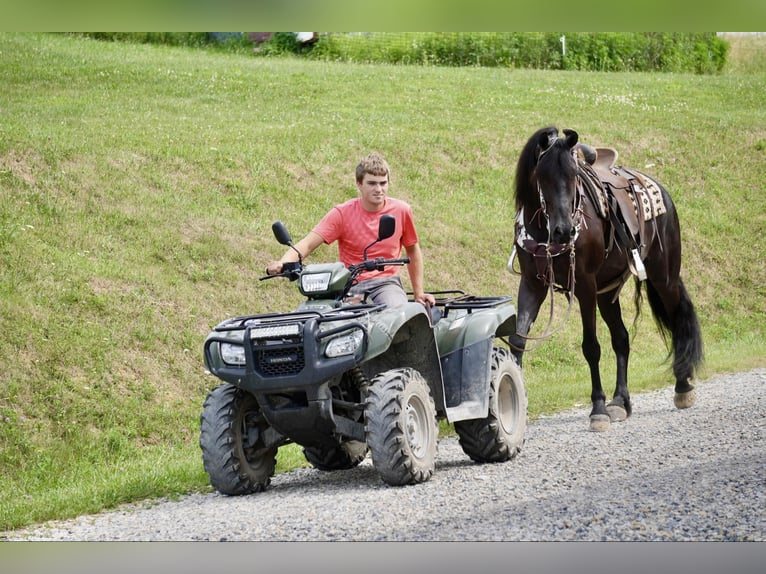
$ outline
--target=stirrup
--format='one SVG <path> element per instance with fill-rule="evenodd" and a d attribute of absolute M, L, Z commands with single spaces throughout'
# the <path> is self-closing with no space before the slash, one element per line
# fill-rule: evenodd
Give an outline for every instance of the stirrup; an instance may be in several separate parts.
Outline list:
<path fill-rule="evenodd" d="M 507 269 L 510 274 L 514 275 L 519 274 L 514 270 L 513 266 L 517 251 L 515 242 L 511 253 L 507 263 Z"/>

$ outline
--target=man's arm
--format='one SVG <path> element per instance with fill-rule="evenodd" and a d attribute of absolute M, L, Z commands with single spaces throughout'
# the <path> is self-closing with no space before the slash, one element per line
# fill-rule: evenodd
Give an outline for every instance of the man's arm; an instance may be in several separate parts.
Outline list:
<path fill-rule="evenodd" d="M 419 302 L 424 304 L 435 305 L 435 299 L 433 295 L 429 293 L 425 293 L 423 285 L 424 281 L 424 268 L 422 252 L 418 242 L 412 245 L 405 247 L 407 255 L 410 259 L 408 267 L 408 272 L 413 290 L 414 299 Z"/>
<path fill-rule="evenodd" d="M 295 245 L 294 246 L 300 253 L 303 258 L 307 257 L 318 247 L 324 243 L 323 237 L 312 231 Z M 298 255 L 293 248 L 289 248 L 285 253 L 280 260 L 270 262 L 266 268 L 267 275 L 275 275 L 281 272 L 285 262 L 294 262 L 298 261 Z"/>

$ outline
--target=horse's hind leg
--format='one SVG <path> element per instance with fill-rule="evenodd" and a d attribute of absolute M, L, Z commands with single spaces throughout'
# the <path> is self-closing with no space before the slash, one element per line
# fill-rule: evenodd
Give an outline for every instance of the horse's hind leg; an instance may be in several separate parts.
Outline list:
<path fill-rule="evenodd" d="M 612 302 L 615 291 L 598 295 L 598 304 L 601 315 L 610 330 L 611 344 L 616 356 L 616 382 L 614 395 L 612 401 L 606 406 L 611 422 L 624 421 L 632 414 L 632 407 L 628 389 L 627 372 L 630 348 L 629 334 L 623 322 L 619 298 Z"/>
<path fill-rule="evenodd" d="M 673 337 L 674 363 L 673 368 L 676 379 L 674 403 L 678 409 L 692 407 L 696 399 L 694 387 L 691 383 L 697 369 L 702 362 L 703 352 L 703 347 L 699 322 L 692 302 L 680 277 L 679 278 L 679 303 L 674 314 Z"/>
<path fill-rule="evenodd" d="M 656 218 L 656 225 L 659 235 L 659 240 L 653 242 L 645 260 L 647 276 L 646 287 L 649 302 L 657 324 L 664 339 L 669 333 L 672 338 L 671 347 L 673 358 L 673 372 L 676 380 L 674 402 L 677 408 L 689 408 L 695 403 L 694 385 L 690 384 L 696 370 L 702 362 L 703 348 L 700 327 L 694 307 L 680 276 L 682 250 L 679 223 L 675 207 L 666 190 L 661 185 L 667 213 Z"/>
<path fill-rule="evenodd" d="M 697 367 L 701 364 L 703 351 L 701 333 L 697 316 L 691 300 L 680 277 L 670 285 L 664 283 L 656 284 L 651 282 L 647 283 L 647 294 L 653 312 L 662 331 L 669 331 L 672 338 L 673 370 L 675 381 L 674 405 L 681 410 L 693 406 L 696 400 L 695 388 L 691 382 Z"/>

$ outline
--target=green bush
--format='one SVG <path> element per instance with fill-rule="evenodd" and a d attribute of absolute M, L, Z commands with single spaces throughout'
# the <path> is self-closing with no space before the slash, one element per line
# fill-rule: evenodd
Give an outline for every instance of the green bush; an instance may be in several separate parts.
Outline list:
<path fill-rule="evenodd" d="M 207 32 L 87 32 L 80 35 L 101 41 L 120 42 L 139 44 L 148 44 L 192 48 L 203 48 L 217 51 L 234 52 L 251 51 L 253 47 L 252 41 L 246 34 L 239 32 L 227 32 L 223 33 Z"/>
<path fill-rule="evenodd" d="M 426 64 L 445 66 L 469 66 L 547 69 L 564 69 L 586 71 L 644 71 L 714 73 L 720 72 L 725 64 L 728 46 L 727 42 L 713 33 L 425 33 L 347 33 L 341 34 L 322 34 L 317 43 L 307 54 L 314 59 L 363 63 Z M 270 43 L 283 41 L 276 34 Z"/>
<path fill-rule="evenodd" d="M 294 32 L 276 32 L 254 53 L 267 57 L 293 54 L 319 60 L 362 63 L 415 64 L 459 67 L 468 66 L 616 72 L 627 71 L 691 72 L 701 74 L 718 73 L 724 68 L 728 51 L 728 43 L 714 33 L 529 33 L 435 32 L 413 33 L 322 33 L 316 43 L 304 44 L 297 42 Z M 93 32 L 86 35 L 99 40 L 236 50 L 252 47 L 252 41 L 246 33 L 174 32 L 139 32 L 133 33 Z"/>
<path fill-rule="evenodd" d="M 207 45 L 214 41 L 214 37 L 210 33 L 204 32 L 91 32 L 84 35 L 95 39 L 105 41 L 116 41 L 151 44 L 157 44 L 175 46 L 198 47 Z"/>
<path fill-rule="evenodd" d="M 302 44 L 296 40 L 296 36 L 294 32 L 277 32 L 272 35 L 270 39 L 263 44 L 260 52 L 264 55 L 276 55 L 297 54 L 304 53 L 310 50 L 311 46 Z"/>

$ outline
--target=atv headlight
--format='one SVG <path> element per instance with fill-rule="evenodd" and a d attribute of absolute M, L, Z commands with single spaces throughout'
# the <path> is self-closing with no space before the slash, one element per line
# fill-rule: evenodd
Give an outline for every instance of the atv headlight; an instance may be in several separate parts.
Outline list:
<path fill-rule="evenodd" d="M 221 358 L 226 364 L 240 366 L 244 366 L 246 363 L 244 346 L 222 342 L 220 345 Z"/>
<path fill-rule="evenodd" d="M 329 341 L 325 350 L 325 355 L 330 358 L 338 357 L 353 354 L 359 349 L 362 344 L 365 335 L 361 329 L 356 328 L 340 336 L 334 338 Z"/>
<path fill-rule="evenodd" d="M 300 282 L 301 290 L 305 293 L 311 293 L 327 291 L 329 287 L 332 273 L 328 271 L 327 272 L 315 273 L 303 273 L 300 278 Z"/>

